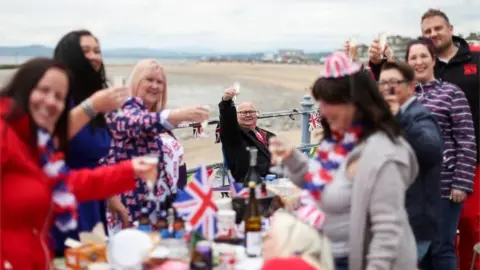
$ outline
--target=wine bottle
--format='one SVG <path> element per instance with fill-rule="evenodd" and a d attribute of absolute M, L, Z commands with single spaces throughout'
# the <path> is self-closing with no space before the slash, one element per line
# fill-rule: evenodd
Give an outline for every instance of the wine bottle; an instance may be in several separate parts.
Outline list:
<path fill-rule="evenodd" d="M 246 255 L 249 257 L 257 257 L 261 256 L 262 252 L 262 234 L 261 230 L 262 226 L 262 218 L 260 214 L 259 202 L 256 197 L 255 182 L 251 180 L 248 185 L 250 190 L 248 204 L 246 211 L 245 218 L 245 245 Z"/>
<path fill-rule="evenodd" d="M 249 169 L 243 183 L 244 187 L 247 187 L 250 181 L 252 181 L 256 184 L 261 184 L 262 182 L 260 175 L 257 170 L 257 159 L 258 149 L 253 147 L 246 148 L 248 152 L 249 151 L 250 158 L 249 163 Z"/>

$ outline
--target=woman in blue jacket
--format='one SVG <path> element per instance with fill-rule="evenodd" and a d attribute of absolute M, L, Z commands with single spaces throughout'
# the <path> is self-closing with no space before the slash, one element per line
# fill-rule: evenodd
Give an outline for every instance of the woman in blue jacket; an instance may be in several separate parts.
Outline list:
<path fill-rule="evenodd" d="M 70 119 L 72 119 L 69 132 L 70 141 L 67 162 L 69 167 L 75 169 L 96 167 L 100 158 L 107 154 L 111 139 L 105 122 L 104 113 L 114 110 L 120 107 L 125 100 L 128 94 L 127 88 L 122 87 L 114 88 L 107 88 L 107 84 L 104 65 L 98 40 L 89 31 L 80 30 L 67 33 L 58 43 L 54 52 L 54 58 L 64 63 L 69 69 L 71 78 L 70 89 L 72 96 L 70 103 Z M 98 222 L 106 223 L 105 205 L 104 201 L 91 201 L 78 204 L 79 217 L 77 230 L 67 235 L 54 229 L 53 234 L 55 238 L 55 251 L 57 256 L 62 256 L 64 252 L 64 242 L 67 237 L 78 239 L 78 232 L 91 231 Z"/>

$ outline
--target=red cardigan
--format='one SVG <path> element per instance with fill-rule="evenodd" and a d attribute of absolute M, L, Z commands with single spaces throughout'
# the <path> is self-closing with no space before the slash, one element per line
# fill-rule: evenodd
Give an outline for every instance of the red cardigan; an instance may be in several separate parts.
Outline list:
<path fill-rule="evenodd" d="M 52 184 L 41 169 L 36 151 L 27 142 L 30 135 L 29 121 L 26 116 L 19 120 L 7 124 L 3 118 L 9 106 L 3 98 L 0 102 L 0 217 L 0 269 L 28 270 L 39 269 L 49 269 L 52 262 L 52 255 L 47 239 L 53 222 L 52 211 Z M 135 188 L 135 177 L 131 162 L 127 161 L 115 165 L 94 169 L 72 170 L 67 183 L 79 202 L 91 200 L 103 199 Z"/>

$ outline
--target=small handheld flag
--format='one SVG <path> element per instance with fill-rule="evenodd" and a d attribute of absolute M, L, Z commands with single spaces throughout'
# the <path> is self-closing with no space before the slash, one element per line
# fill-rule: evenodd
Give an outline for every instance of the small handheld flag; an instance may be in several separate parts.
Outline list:
<path fill-rule="evenodd" d="M 185 187 L 183 191 L 179 190 L 177 194 L 177 198 L 173 205 L 179 214 L 186 217 L 186 219 L 190 224 L 194 230 L 198 231 L 202 236 L 204 238 L 212 241 L 216 233 L 216 215 L 218 210 L 217 207 L 213 201 L 213 189 L 211 183 L 208 179 L 208 175 L 206 167 L 202 164 Z"/>

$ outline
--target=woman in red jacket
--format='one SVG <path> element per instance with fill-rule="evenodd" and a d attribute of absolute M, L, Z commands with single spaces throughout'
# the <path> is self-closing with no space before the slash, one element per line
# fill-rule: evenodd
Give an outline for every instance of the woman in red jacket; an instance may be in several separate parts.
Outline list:
<path fill-rule="evenodd" d="M 56 226 L 63 231 L 76 228 L 76 202 L 101 199 L 133 189 L 135 185 L 135 177 L 144 177 L 152 167 L 139 158 L 91 170 L 87 169 L 69 172 L 63 160 L 62 152 L 65 152 L 68 138 L 68 112 L 65 108 L 69 95 L 69 79 L 65 67 L 53 60 L 44 58 L 38 58 L 29 61 L 20 67 L 8 85 L 0 93 L 0 221 L 0 269 L 18 269 L 23 270 L 51 268 L 51 247 L 47 237 L 52 226 Z"/>

